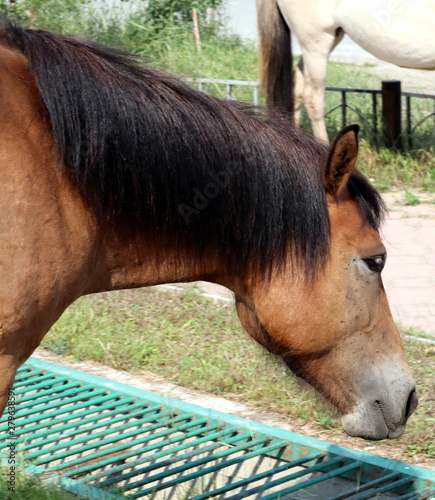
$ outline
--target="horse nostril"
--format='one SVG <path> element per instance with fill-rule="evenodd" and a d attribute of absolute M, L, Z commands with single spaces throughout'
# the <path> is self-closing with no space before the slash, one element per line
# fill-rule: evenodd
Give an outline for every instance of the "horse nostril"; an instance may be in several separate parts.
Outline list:
<path fill-rule="evenodd" d="M 416 409 L 418 405 L 418 398 L 415 389 L 413 389 L 410 393 L 407 403 L 406 407 L 405 418 L 408 419 Z"/>

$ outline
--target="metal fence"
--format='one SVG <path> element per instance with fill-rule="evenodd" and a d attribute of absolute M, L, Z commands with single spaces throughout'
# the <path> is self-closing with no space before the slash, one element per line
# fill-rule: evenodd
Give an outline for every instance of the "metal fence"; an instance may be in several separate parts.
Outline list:
<path fill-rule="evenodd" d="M 248 87 L 252 88 L 252 98 L 251 102 L 256 106 L 260 105 L 259 90 L 261 85 L 259 82 L 218 79 L 194 78 L 186 78 L 185 80 L 190 83 L 195 83 L 200 91 L 204 92 L 206 84 L 220 85 L 225 87 L 225 98 L 229 100 L 233 99 L 233 91 L 235 87 Z"/>
<path fill-rule="evenodd" d="M 339 100 L 338 104 L 333 103 L 327 110 L 325 117 L 331 123 L 343 127 L 355 121 L 355 114 L 362 126 L 366 136 L 377 145 L 384 144 L 390 147 L 407 148 L 420 146 L 425 147 L 433 147 L 435 140 L 435 95 L 406 92 L 401 91 L 400 81 L 382 81 L 382 89 L 372 89 L 333 87 L 326 87 L 327 93 L 333 93 L 336 101 L 339 93 Z M 199 90 L 209 93 L 210 86 L 214 87 L 214 94 L 233 100 L 237 88 L 246 88 L 243 98 L 257 106 L 261 104 L 259 82 L 200 78 L 190 78 L 186 81 L 196 85 Z M 361 108 L 352 103 L 354 94 L 362 94 L 368 98 L 368 102 Z M 221 87 L 221 92 L 217 91 L 215 87 Z"/>
<path fill-rule="evenodd" d="M 435 95 L 406 92 L 401 91 L 400 81 L 383 81 L 381 90 L 369 89 L 333 87 L 326 87 L 327 91 L 340 93 L 340 104 L 327 111 L 326 117 L 339 110 L 341 114 L 341 127 L 349 124 L 348 111 L 352 112 L 358 116 L 362 122 L 369 130 L 371 136 L 378 145 L 384 143 L 390 147 L 395 146 L 402 148 L 420 145 L 433 146 L 434 142 L 435 116 Z M 370 96 L 371 110 L 370 114 L 363 113 L 357 108 L 349 104 L 349 97 L 355 93 L 364 94 Z M 430 125 L 424 130 L 422 128 L 426 125 Z"/>
<path fill-rule="evenodd" d="M 402 92 L 401 95 L 405 97 L 406 103 L 406 130 L 408 135 L 411 136 L 416 130 L 420 126 L 429 119 L 433 118 L 435 123 L 435 97 L 434 95 L 414 93 L 406 92 Z M 412 109 L 411 102 L 412 97 L 413 98 L 427 99 L 432 101 L 432 107 L 434 111 L 426 116 L 417 121 L 414 125 L 412 125 L 411 114 Z"/>
<path fill-rule="evenodd" d="M 398 500 L 419 500 L 435 498 L 435 472 L 329 443 L 138 389 L 33 358 L 18 370 L 14 386 L 13 431 L 11 436 L 11 410 L 0 419 L 4 439 L 0 441 L 0 461 L 8 471 L 16 456 L 24 456 L 27 474 L 40 476 L 44 482 L 53 484 L 80 497 L 95 500 L 149 499 L 158 500 L 180 499 L 205 500 L 212 498 L 222 500 L 263 500 L 325 498 L 332 500 L 380 498 L 394 498 Z M 15 468 L 9 476 L 15 485 Z"/>

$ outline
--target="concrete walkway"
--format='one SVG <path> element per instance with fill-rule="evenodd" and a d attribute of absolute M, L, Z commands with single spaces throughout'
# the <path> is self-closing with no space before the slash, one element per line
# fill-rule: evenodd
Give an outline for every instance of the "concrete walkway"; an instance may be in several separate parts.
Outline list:
<path fill-rule="evenodd" d="M 405 192 L 398 192 L 383 195 L 389 209 L 389 215 L 382 229 L 382 235 L 388 254 L 387 264 L 383 274 L 383 279 L 394 318 L 399 325 L 407 329 L 412 329 L 419 334 L 425 333 L 435 337 L 435 196 L 423 193 L 416 193 L 419 203 L 413 206 L 405 205 Z M 199 286 L 206 292 L 230 297 L 232 293 L 220 286 L 204 282 L 199 282 Z"/>
<path fill-rule="evenodd" d="M 383 275 L 386 290 L 395 320 L 402 326 L 408 328 L 414 328 L 435 337 L 435 196 L 419 194 L 420 204 L 413 206 L 403 206 L 404 193 L 384 195 L 390 211 L 382 232 L 384 241 L 388 254 L 388 260 Z"/>

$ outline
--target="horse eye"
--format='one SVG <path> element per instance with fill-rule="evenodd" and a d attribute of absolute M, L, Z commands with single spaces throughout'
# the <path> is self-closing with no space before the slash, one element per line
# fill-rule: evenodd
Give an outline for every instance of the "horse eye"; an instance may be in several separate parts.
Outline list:
<path fill-rule="evenodd" d="M 379 255 L 381 256 L 377 256 L 367 259 L 363 259 L 366 264 L 370 270 L 377 273 L 381 273 L 383 269 L 385 264 L 386 256 L 384 255 Z"/>

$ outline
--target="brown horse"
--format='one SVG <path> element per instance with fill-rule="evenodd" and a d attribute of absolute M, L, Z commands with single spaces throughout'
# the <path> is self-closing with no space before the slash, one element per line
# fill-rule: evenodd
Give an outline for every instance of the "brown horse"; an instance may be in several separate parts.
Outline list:
<path fill-rule="evenodd" d="M 285 118 L 266 119 L 256 110 L 203 95 L 175 78 L 140 66 L 131 55 L 90 42 L 49 32 L 28 30 L 8 24 L 0 31 L 0 163 L 1 167 L 0 274 L 0 397 L 3 410 L 17 367 L 26 360 L 67 306 L 82 295 L 102 291 L 200 279 L 223 284 L 235 292 L 238 313 L 245 329 L 269 350 L 283 357 L 290 369 L 317 389 L 343 413 L 343 427 L 351 435 L 371 439 L 399 437 L 418 402 L 413 381 L 405 359 L 400 335 L 392 319 L 380 275 L 385 262 L 385 250 L 377 233 L 384 209 L 380 197 L 356 169 L 357 147 L 357 126 L 346 128 L 329 149 L 290 127 Z"/>

